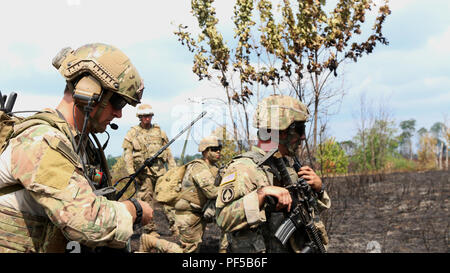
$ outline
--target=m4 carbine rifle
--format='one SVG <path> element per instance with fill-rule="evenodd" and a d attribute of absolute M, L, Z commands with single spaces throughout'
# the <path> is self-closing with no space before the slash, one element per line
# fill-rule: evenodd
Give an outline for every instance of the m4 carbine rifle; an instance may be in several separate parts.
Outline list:
<path fill-rule="evenodd" d="M 317 196 L 313 191 L 308 183 L 301 177 L 294 183 L 289 175 L 283 158 L 279 152 L 276 152 L 271 158 L 274 165 L 279 173 L 281 182 L 285 188 L 289 191 L 292 198 L 292 202 L 291 211 L 286 213 L 286 218 L 275 233 L 275 237 L 280 240 L 284 246 L 295 231 L 304 229 L 307 235 L 307 240 L 306 245 L 300 252 L 305 253 L 313 252 L 320 253 L 325 253 L 326 251 L 320 236 L 319 231 L 313 222 L 318 220 Z M 295 157 L 294 159 L 294 168 L 296 172 L 299 172 L 302 165 Z M 269 198 L 269 203 L 276 204 L 274 200 Z"/>
<path fill-rule="evenodd" d="M 125 192 L 132 182 L 134 182 L 135 190 L 134 194 L 133 195 L 137 193 L 138 188 L 136 180 L 136 177 L 147 167 L 151 167 L 156 161 L 159 155 L 165 150 L 180 136 L 186 131 L 192 127 L 198 120 L 202 118 L 206 115 L 206 111 L 204 111 L 194 120 L 185 128 L 181 131 L 172 139 L 165 145 L 158 150 L 154 155 L 146 159 L 139 169 L 133 174 L 127 177 L 125 177 L 121 179 L 115 183 L 114 187 L 116 187 L 120 181 L 124 179 L 129 178 L 129 180 L 125 186 L 116 194 L 115 199 L 115 200 L 119 200 Z"/>

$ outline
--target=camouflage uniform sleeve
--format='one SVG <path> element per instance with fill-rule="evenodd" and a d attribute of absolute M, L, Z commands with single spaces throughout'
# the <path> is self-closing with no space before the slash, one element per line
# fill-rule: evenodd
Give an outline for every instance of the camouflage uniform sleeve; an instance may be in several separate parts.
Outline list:
<path fill-rule="evenodd" d="M 216 222 L 223 231 L 230 232 L 242 229 L 255 227 L 266 221 L 265 211 L 260 209 L 256 190 L 264 185 L 268 184 L 267 179 L 264 173 L 258 170 L 251 160 L 247 159 L 241 159 L 248 161 L 247 163 L 237 162 L 230 165 L 225 172 L 220 185 L 216 202 Z"/>
<path fill-rule="evenodd" d="M 201 163 L 193 163 L 193 165 L 190 170 L 191 176 L 192 174 L 192 179 L 200 188 L 205 196 L 209 199 L 215 199 L 217 196 L 218 187 L 214 185 L 215 179 L 215 178 L 208 167 Z"/>
<path fill-rule="evenodd" d="M 169 147 L 164 151 L 164 159 L 168 164 L 168 169 L 171 169 L 176 167 L 177 166 L 173 156 Z M 161 135 L 163 139 L 163 145 L 166 145 L 169 141 L 167 136 L 165 132 L 161 130 Z"/>
<path fill-rule="evenodd" d="M 135 171 L 134 166 L 133 153 L 133 149 L 132 140 L 134 136 L 134 130 L 130 129 L 125 137 L 122 146 L 123 150 L 124 148 L 123 156 L 125 164 L 125 167 L 128 173 L 129 174 L 133 174 Z"/>
<path fill-rule="evenodd" d="M 125 246 L 128 239 L 132 234 L 132 217 L 123 204 L 115 201 L 110 201 L 103 197 L 94 194 L 86 179 L 80 174 L 79 163 L 73 161 L 74 157 L 62 152 L 57 148 L 62 146 L 69 147 L 70 143 L 62 133 L 47 125 L 31 127 L 15 138 L 11 140 L 12 154 L 11 162 L 12 166 L 12 174 L 29 192 L 39 205 L 43 207 L 51 222 L 57 226 L 69 240 L 77 241 L 90 247 L 105 246 L 120 248 Z"/>

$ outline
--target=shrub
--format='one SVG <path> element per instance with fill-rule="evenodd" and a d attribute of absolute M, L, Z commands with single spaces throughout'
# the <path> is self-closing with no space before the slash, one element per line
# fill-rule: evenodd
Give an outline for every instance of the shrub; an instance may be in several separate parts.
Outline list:
<path fill-rule="evenodd" d="M 317 158 L 321 166 L 321 175 L 330 174 L 343 174 L 347 173 L 348 169 L 349 161 L 344 151 L 335 140 L 334 138 L 330 138 L 324 142 L 319 145 L 318 153 Z"/>

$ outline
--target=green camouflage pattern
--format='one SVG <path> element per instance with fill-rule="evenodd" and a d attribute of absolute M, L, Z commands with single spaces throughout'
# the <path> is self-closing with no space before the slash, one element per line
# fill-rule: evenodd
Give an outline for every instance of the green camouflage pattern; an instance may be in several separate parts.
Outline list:
<path fill-rule="evenodd" d="M 244 157 L 233 160 L 225 170 L 222 179 L 218 192 L 218 197 L 216 200 L 216 220 L 218 225 L 225 232 L 231 232 L 247 228 L 253 228 L 265 220 L 265 215 L 264 210 L 257 209 L 252 212 L 252 217 L 253 221 L 249 222 L 246 216 L 246 212 L 244 206 L 244 197 L 249 194 L 256 195 L 256 190 L 259 188 L 272 185 L 264 171 L 255 164 L 253 160 L 247 157 Z M 257 147 L 253 146 L 251 151 L 264 155 L 263 151 Z"/>
<path fill-rule="evenodd" d="M 273 238 L 273 234 L 268 233 L 269 228 L 264 228 L 267 223 L 267 217 L 264 207 L 260 209 L 256 191 L 260 188 L 274 185 L 274 179 L 273 174 L 269 171 L 269 167 L 264 165 L 258 166 L 251 157 L 243 156 L 233 160 L 225 170 L 218 192 L 218 196 L 216 200 L 216 222 L 223 232 L 227 233 L 229 244 L 228 250 L 232 252 L 250 253 L 257 252 L 266 252 L 265 238 Z M 330 201 L 328 196 L 325 192 L 323 198 L 318 201 L 319 210 L 323 210 L 330 207 Z M 262 157 L 266 154 L 259 147 L 252 146 L 252 154 Z M 297 179 L 297 175 L 294 169 L 288 166 L 288 171 L 292 179 Z"/>
<path fill-rule="evenodd" d="M 0 206 L 0 253 L 61 253 L 65 251 L 67 240 L 62 234 L 60 230 L 53 225 L 47 217 L 33 215 L 2 206 Z"/>
<path fill-rule="evenodd" d="M 299 100 L 289 96 L 281 95 L 272 95 L 259 102 L 253 120 L 253 126 L 256 128 L 263 128 L 277 130 L 286 130 L 294 121 L 307 121 L 309 114 L 308 108 L 301 102 Z"/>
<path fill-rule="evenodd" d="M 20 134 L 10 140 L 11 150 L 11 174 L 29 193 L 38 206 L 42 207 L 51 223 L 70 241 L 76 241 L 89 247 L 107 246 L 117 248 L 125 247 L 127 240 L 132 234 L 132 218 L 124 204 L 108 200 L 104 197 L 95 195 L 87 180 L 82 174 L 80 162 L 76 162 L 77 158 L 71 155 L 76 154 L 73 150 L 67 151 L 73 146 L 65 134 L 55 128 L 48 125 L 36 125 L 25 130 Z M 40 231 L 45 233 L 49 229 Z M 51 244 L 51 242 L 44 242 L 44 244 Z"/>
<path fill-rule="evenodd" d="M 63 60 L 59 61 L 60 65 L 59 70 L 62 75 L 68 80 L 72 80 L 83 73 L 88 72 L 93 76 L 100 80 L 102 86 L 115 92 L 124 97 L 130 105 L 136 106 L 141 100 L 143 92 L 143 81 L 137 70 L 126 55 L 120 50 L 113 46 L 100 43 L 94 43 L 82 46 L 76 50 L 66 54 Z"/>
<path fill-rule="evenodd" d="M 196 206 L 202 209 L 208 199 L 214 199 L 217 197 L 217 193 L 218 187 L 214 185 L 215 177 L 217 175 L 218 169 L 216 166 L 208 164 L 202 159 L 198 159 L 192 161 L 187 168 L 181 184 L 181 191 L 183 195 L 182 199 L 189 201 L 191 203 L 191 207 Z"/>
<path fill-rule="evenodd" d="M 174 206 L 175 210 L 175 224 L 179 231 L 181 246 L 186 254 L 198 251 L 198 248 L 202 241 L 202 237 L 206 227 L 207 223 L 202 217 L 202 210 L 208 199 L 215 199 L 217 196 L 217 189 L 219 188 L 214 185 L 215 177 L 218 171 L 217 167 L 206 163 L 203 159 L 198 159 L 191 162 L 188 166 L 182 182 L 182 186 L 180 200 L 177 201 Z"/>

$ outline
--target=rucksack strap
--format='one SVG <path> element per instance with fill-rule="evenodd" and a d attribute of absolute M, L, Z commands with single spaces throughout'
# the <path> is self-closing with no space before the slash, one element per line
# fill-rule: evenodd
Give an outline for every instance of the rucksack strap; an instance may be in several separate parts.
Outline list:
<path fill-rule="evenodd" d="M 187 188 L 184 191 L 180 192 L 175 201 L 175 203 L 180 200 L 183 199 L 187 201 L 192 203 L 196 201 L 196 200 L 193 196 L 189 194 L 194 187 L 195 189 L 195 184 L 194 186 Z M 200 159 L 194 159 L 194 160 L 184 165 L 187 167 L 181 183 L 183 183 L 183 182 L 185 178 L 186 172 L 188 172 L 188 168 L 194 163 L 198 163 L 202 164 L 207 165 L 206 162 Z"/>
<path fill-rule="evenodd" d="M 36 114 L 21 120 L 16 121 L 14 125 L 14 129 L 8 137 L 7 135 L 7 143 L 12 138 L 16 137 L 26 130 L 34 126 L 43 124 L 48 125 L 57 129 L 62 132 L 70 139 L 71 132 L 67 125 L 65 121 L 58 117 L 52 112 L 45 111 L 43 112 L 39 112 Z M 55 148 L 56 143 L 49 143 L 52 148 L 57 149 L 64 153 L 73 164 L 76 164 L 76 159 L 71 152 L 69 147 L 60 142 L 57 142 L 58 145 Z M 23 185 L 19 184 L 15 184 L 13 185 L 7 186 L 0 189 L 0 196 L 8 194 L 24 189 Z"/>
<path fill-rule="evenodd" d="M 259 166 L 263 165 L 267 160 L 273 156 L 273 154 L 277 152 L 278 150 L 278 148 L 274 148 L 265 154 L 264 155 L 258 152 L 254 151 L 249 151 L 233 157 L 233 161 L 234 159 L 243 158 L 250 158 L 253 162 Z"/>

